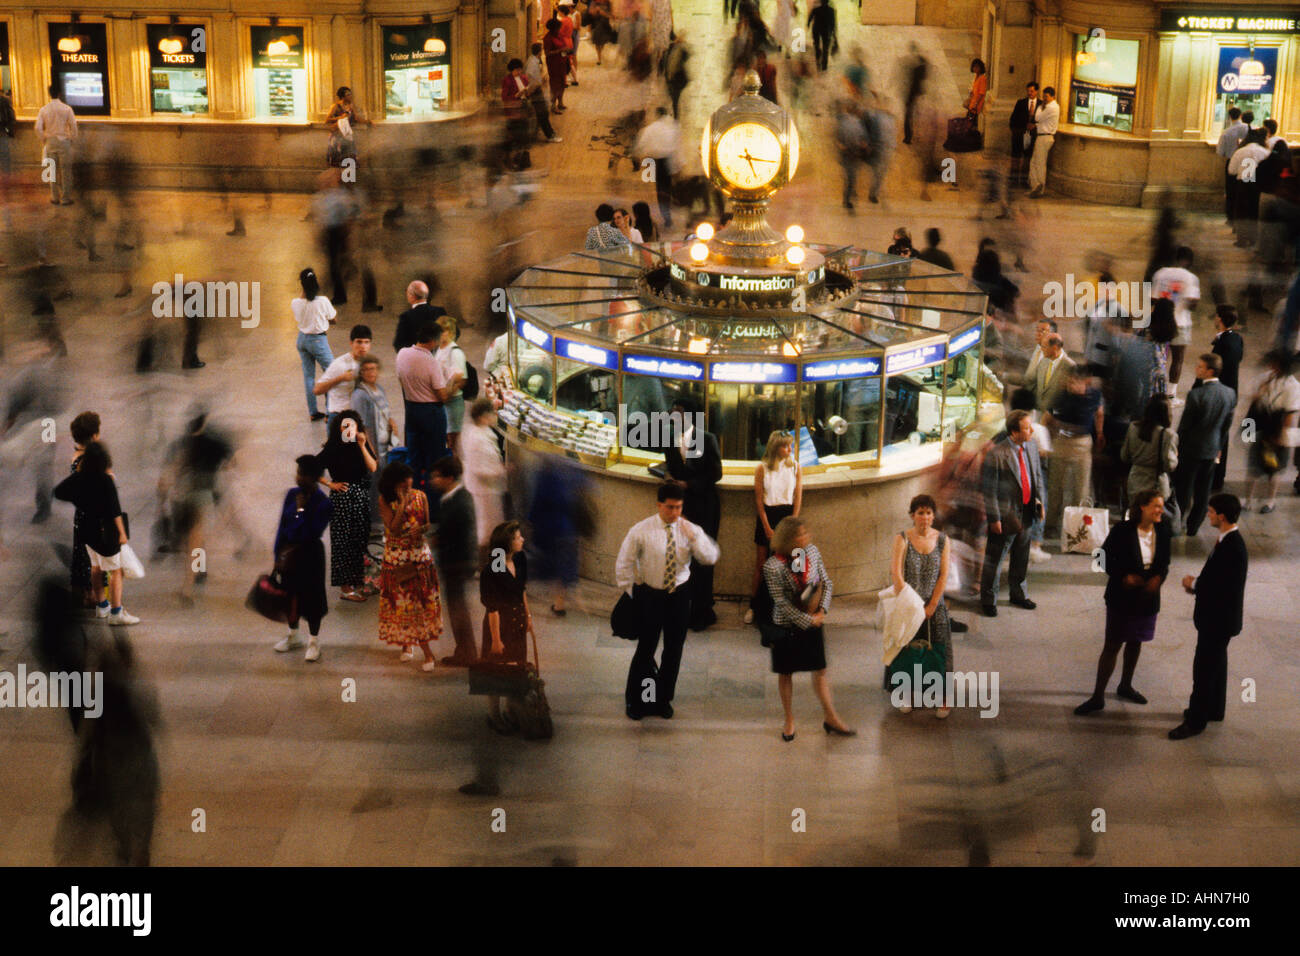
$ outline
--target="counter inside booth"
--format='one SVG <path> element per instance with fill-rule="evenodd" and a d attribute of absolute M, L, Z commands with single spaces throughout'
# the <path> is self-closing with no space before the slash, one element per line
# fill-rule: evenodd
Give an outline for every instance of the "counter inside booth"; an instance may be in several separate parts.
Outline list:
<path fill-rule="evenodd" d="M 510 459 L 526 462 L 539 455 L 563 455 L 587 471 L 601 519 L 596 536 L 583 544 L 582 575 L 611 584 L 614 559 L 626 525 L 653 510 L 656 479 L 648 467 L 662 465 L 665 440 L 671 440 L 674 403 L 683 398 L 699 411 L 722 447 L 723 555 L 716 578 L 718 594 L 744 595 L 748 590 L 753 558 L 753 472 L 772 431 L 795 435 L 804 472 L 804 512 L 842 592 L 885 586 L 889 539 L 876 540 L 876 515 L 890 515 L 882 527 L 896 532 L 911 496 L 924 488 L 945 447 L 979 422 L 1001 420 L 1001 384 L 982 366 L 984 296 L 962 278 L 927 264 L 858 250 L 832 249 L 836 268 L 858 279 L 852 293 L 832 308 L 757 316 L 740 304 L 734 314 L 705 314 L 657 295 L 646 283 L 674 247 L 667 243 L 618 253 L 581 253 L 526 270 L 508 292 L 509 358 L 495 373 L 505 401 L 500 417 Z"/>

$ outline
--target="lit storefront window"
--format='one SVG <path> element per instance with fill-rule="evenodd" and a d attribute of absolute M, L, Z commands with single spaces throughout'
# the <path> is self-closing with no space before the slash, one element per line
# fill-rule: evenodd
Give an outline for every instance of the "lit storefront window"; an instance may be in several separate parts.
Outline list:
<path fill-rule="evenodd" d="M 1073 70 L 1069 119 L 1076 125 L 1098 126 L 1125 132 L 1132 132 L 1140 45 L 1139 41 L 1117 39 L 1099 35 L 1075 35 Z"/>
<path fill-rule="evenodd" d="M 9 34 L 7 22 L 0 22 L 0 90 L 7 91 L 12 90 L 10 74 L 9 49 Z"/>
<path fill-rule="evenodd" d="M 60 89 L 64 101 L 80 115 L 110 115 L 111 105 L 108 72 L 106 25 L 102 23 L 68 22 L 49 24 L 49 37 L 53 83 Z"/>
<path fill-rule="evenodd" d="M 206 64 L 207 31 L 203 26 L 196 24 L 149 24 L 146 28 L 151 70 L 151 105 L 153 113 L 207 114 L 209 110 L 208 82 Z"/>
<path fill-rule="evenodd" d="M 250 28 L 253 62 L 254 112 L 255 118 L 307 120 L 304 30 L 300 27 L 254 26 Z"/>
<path fill-rule="evenodd" d="M 385 115 L 389 117 L 427 117 L 447 109 L 450 101 L 451 37 L 451 22 L 386 27 L 382 28 L 383 46 Z"/>

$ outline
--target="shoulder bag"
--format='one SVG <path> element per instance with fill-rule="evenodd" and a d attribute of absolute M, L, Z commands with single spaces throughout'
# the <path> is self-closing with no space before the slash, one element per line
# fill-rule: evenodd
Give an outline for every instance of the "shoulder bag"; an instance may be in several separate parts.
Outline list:
<path fill-rule="evenodd" d="M 508 709 L 525 739 L 550 739 L 553 735 L 553 722 L 544 689 L 545 683 L 540 677 L 540 660 L 535 633 L 531 637 L 535 663 L 480 659 L 469 666 L 469 694 L 506 697 Z"/>

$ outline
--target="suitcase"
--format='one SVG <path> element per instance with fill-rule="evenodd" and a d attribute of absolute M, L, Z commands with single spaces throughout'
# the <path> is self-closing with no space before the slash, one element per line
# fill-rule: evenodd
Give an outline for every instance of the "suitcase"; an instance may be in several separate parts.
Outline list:
<path fill-rule="evenodd" d="M 949 119 L 947 126 L 947 138 L 943 145 L 944 150 L 951 153 L 960 153 L 981 151 L 983 147 L 983 140 L 976 121 L 967 115 L 962 115 Z"/>

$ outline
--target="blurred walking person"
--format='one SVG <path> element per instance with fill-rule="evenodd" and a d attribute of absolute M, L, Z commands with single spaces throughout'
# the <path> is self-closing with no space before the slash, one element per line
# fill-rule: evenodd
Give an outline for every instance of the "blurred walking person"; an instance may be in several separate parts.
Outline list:
<path fill-rule="evenodd" d="M 50 85 L 48 89 L 50 100 L 39 110 L 33 130 L 41 141 L 43 169 L 52 169 L 53 177 L 50 182 L 52 204 L 72 205 L 72 167 L 75 145 L 78 135 L 78 127 L 74 110 L 64 102 L 58 85 Z"/>

